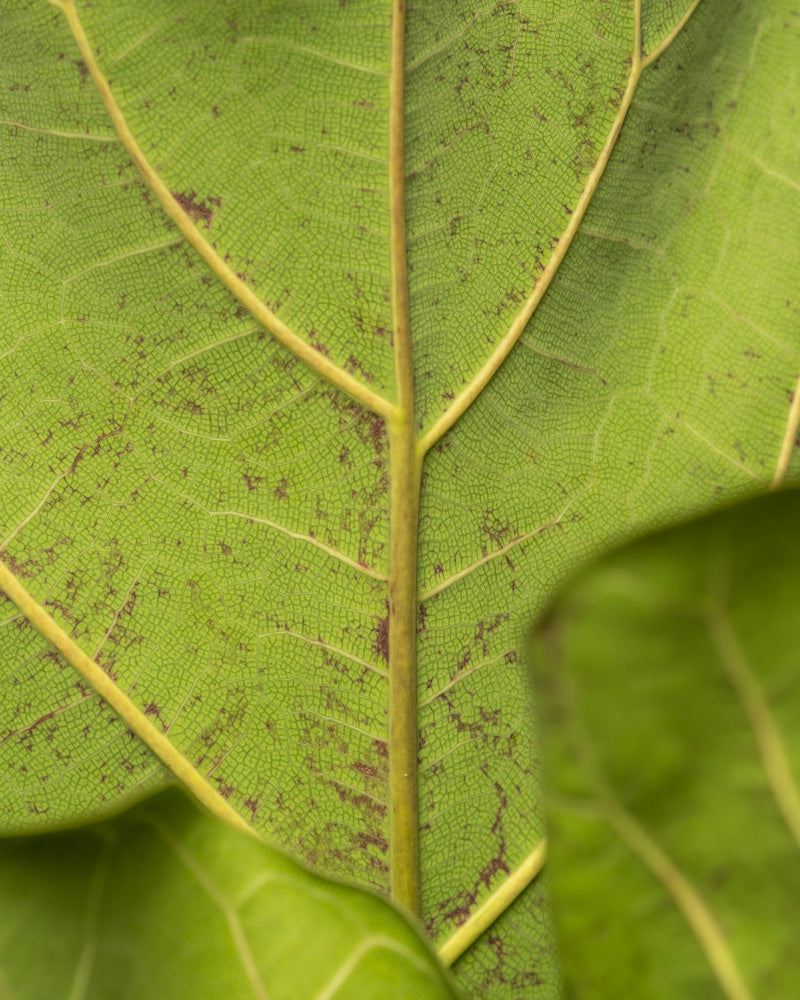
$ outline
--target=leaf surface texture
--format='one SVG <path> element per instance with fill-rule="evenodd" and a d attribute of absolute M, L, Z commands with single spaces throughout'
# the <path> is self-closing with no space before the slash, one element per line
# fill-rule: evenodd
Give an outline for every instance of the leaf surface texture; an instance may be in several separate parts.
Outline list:
<path fill-rule="evenodd" d="M 115 712 L 53 647 L 53 636 L 8 605 L 3 616 L 3 804 L 8 832 L 35 831 L 94 818 L 159 788 L 170 774 L 142 733 L 155 731 L 193 773 L 191 785 L 324 871 L 386 890 L 394 847 L 389 747 L 391 658 L 416 661 L 419 809 L 403 839 L 419 841 L 422 921 L 441 944 L 530 859 L 544 836 L 531 692 L 521 654 L 523 631 L 571 566 L 619 538 L 767 487 L 775 471 L 799 368 L 796 305 L 785 293 L 798 267 L 797 136 L 772 124 L 789 120 L 798 25 L 786 4 L 581 4 L 409 5 L 404 36 L 404 255 L 393 214 L 391 13 L 389 5 L 150 3 L 11 4 L 4 78 L 3 255 L 3 564 L 54 625 L 108 676 L 122 698 Z M 555 967 L 543 888 L 534 882 L 456 966 L 468 994 L 507 998 L 553 990 Z M 399 530 L 407 514 L 418 557 L 400 572 Z M 402 614 L 392 602 L 400 575 L 411 595 Z M 397 259 L 409 294 L 406 309 L 397 296 Z M 753 282 L 753 259 L 771 261 Z"/>

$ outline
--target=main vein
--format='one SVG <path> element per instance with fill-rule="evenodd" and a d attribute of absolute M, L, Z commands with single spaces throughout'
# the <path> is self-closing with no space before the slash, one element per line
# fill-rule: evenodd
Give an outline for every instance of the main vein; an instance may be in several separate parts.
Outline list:
<path fill-rule="evenodd" d="M 389 657 L 389 757 L 391 848 L 391 889 L 393 898 L 412 912 L 419 913 L 420 897 L 417 768 L 416 596 L 418 524 L 422 460 L 417 445 L 414 422 L 414 392 L 409 317 L 405 222 L 404 83 L 405 0 L 393 0 L 391 19 L 391 64 L 389 86 L 389 166 L 390 240 L 394 354 L 397 409 L 387 420 L 390 466 Z"/>
<path fill-rule="evenodd" d="M 125 118 L 97 61 L 95 53 L 87 37 L 73 0 L 48 0 L 52 4 L 62 10 L 100 96 L 107 110 L 120 141 L 166 212 L 186 239 L 225 286 L 252 315 L 261 324 L 279 341 L 312 369 L 372 411 L 388 418 L 394 411 L 394 405 L 373 391 L 302 339 L 281 320 L 231 268 L 202 234 L 145 155 L 130 129 Z"/>
<path fill-rule="evenodd" d="M 30 593 L 0 559 L 0 587 L 26 618 L 67 660 L 91 686 L 112 708 L 133 733 L 138 736 L 163 763 L 207 809 L 230 824 L 253 835 L 255 831 L 228 803 L 207 780 L 100 667 L 96 662 L 89 657 Z"/>

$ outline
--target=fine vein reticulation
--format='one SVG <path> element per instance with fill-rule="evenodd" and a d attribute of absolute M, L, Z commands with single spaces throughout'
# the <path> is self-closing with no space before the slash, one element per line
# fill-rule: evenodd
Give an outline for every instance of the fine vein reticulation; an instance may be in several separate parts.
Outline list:
<path fill-rule="evenodd" d="M 170 741 L 117 685 L 94 660 L 89 657 L 22 585 L 0 559 L 0 589 L 8 596 L 31 623 L 66 659 L 103 699 L 108 702 L 126 724 L 161 760 L 200 802 L 214 814 L 237 828 L 255 836 L 256 832 L 226 801 L 183 755 L 179 753 Z"/>
<path fill-rule="evenodd" d="M 405 0 L 392 0 L 391 53 L 389 84 L 389 190 L 391 277 L 396 401 L 388 401 L 308 344 L 272 312 L 233 271 L 204 236 L 147 159 L 128 126 L 81 23 L 74 0 L 48 0 L 62 11 L 122 144 L 171 219 L 217 277 L 266 329 L 320 376 L 384 419 L 390 447 L 390 522 L 389 629 L 391 881 L 393 897 L 412 912 L 419 912 L 420 875 L 419 871 L 417 781 L 416 591 L 418 518 L 423 460 L 430 448 L 448 432 L 480 394 L 518 340 L 559 267 L 582 220 L 608 162 L 642 72 L 671 41 L 696 5 L 654 54 L 642 55 L 640 2 L 634 4 L 634 41 L 629 78 L 611 129 L 555 251 L 525 303 L 482 367 L 446 410 L 421 437 L 416 432 L 407 267 L 404 144 L 404 70 Z M 25 615 L 50 640 L 166 764 L 215 813 L 238 827 L 252 829 L 195 769 L 38 604 L 5 567 L 1 567 L 0 584 Z M 453 962 L 537 874 L 545 857 L 542 843 L 444 946 L 441 954 Z M 96 136 L 97 141 L 113 141 L 113 136 Z"/>

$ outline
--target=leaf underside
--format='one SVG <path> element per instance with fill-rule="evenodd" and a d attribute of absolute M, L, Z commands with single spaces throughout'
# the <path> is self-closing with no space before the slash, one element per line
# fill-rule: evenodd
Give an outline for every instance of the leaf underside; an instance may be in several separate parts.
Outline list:
<path fill-rule="evenodd" d="M 403 411 L 390 213 L 390 16 L 389 4 L 99 3 L 74 8 L 22 1 L 8 7 L 3 66 L 2 261 L 2 562 L 55 624 L 100 666 L 129 705 L 179 753 L 203 785 L 259 831 L 324 871 L 384 890 L 391 876 L 389 702 L 391 587 L 400 573 L 390 555 L 404 513 L 390 486 L 408 473 L 395 446 Z M 420 857 L 423 923 L 440 944 L 523 864 L 543 836 L 540 785 L 530 686 L 521 656 L 523 631 L 573 565 L 617 539 L 768 487 L 784 437 L 799 366 L 796 305 L 786 293 L 799 262 L 797 135 L 784 129 L 796 89 L 797 21 L 786 3 L 703 1 L 677 34 L 692 4 L 567 4 L 409 5 L 404 78 L 406 269 L 414 406 L 408 429 L 422 464 L 413 654 L 417 661 Z M 161 760 L 74 670 L 48 637 L 9 602 L 2 616 L 2 809 L 7 833 L 33 832 L 96 818 L 161 788 L 169 774 Z M 543 889 L 534 882 L 457 964 L 467 996 L 551 995 L 558 977 Z M 602 178 L 598 178 L 632 93 L 623 132 Z M 97 80 L 107 80 L 117 117 L 102 103 Z M 633 59 L 638 13 L 645 62 Z M 124 125 L 143 156 L 120 141 Z M 278 320 L 296 340 L 275 340 Z"/>

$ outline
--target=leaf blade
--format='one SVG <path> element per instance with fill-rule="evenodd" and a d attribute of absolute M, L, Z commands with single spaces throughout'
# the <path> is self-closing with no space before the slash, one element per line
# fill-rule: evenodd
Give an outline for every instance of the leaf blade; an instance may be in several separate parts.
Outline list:
<path fill-rule="evenodd" d="M 71 179 L 51 176 L 26 145 L 19 176 L 35 179 L 37 199 L 14 188 L 24 225 L 9 228 L 13 279 L 24 274 L 42 301 L 33 323 L 26 299 L 11 297 L 24 336 L 14 351 L 26 375 L 9 390 L 25 433 L 10 439 L 12 459 L 24 482 L 8 518 L 14 538 L 12 556 L 39 598 L 153 716 L 242 813 L 325 868 L 380 886 L 387 883 L 385 666 L 389 485 L 386 428 L 271 346 L 215 284 L 205 284 L 192 254 L 168 245 L 172 233 L 121 158 L 81 162 Z M 686 455 L 665 445 L 670 411 L 697 393 L 683 382 L 671 395 L 667 364 L 645 357 L 661 376 L 662 413 L 652 406 L 642 368 L 625 372 L 625 353 L 642 358 L 630 313 L 620 345 L 607 337 L 621 318 L 607 303 L 635 272 L 650 324 L 665 301 L 644 276 L 653 235 L 604 224 L 615 213 L 643 219 L 625 185 L 647 196 L 650 184 L 630 170 L 630 153 L 649 140 L 642 107 L 634 103 L 629 124 L 585 220 L 598 228 L 578 234 L 529 330 L 470 410 L 427 456 L 422 513 L 419 630 L 421 674 L 424 905 L 430 931 L 442 939 L 504 883 L 541 836 L 538 776 L 527 680 L 519 655 L 522 631 L 547 592 L 586 551 L 660 519 L 683 516 L 739 490 L 767 485 L 773 420 L 785 425 L 784 382 L 796 376 L 794 341 L 781 329 L 754 384 L 728 397 L 750 461 L 736 455 L 734 433 L 721 440 L 717 407 L 705 404 L 682 430 Z M 97 4 L 86 13 L 107 51 L 98 55 L 155 161 L 169 158 L 182 107 L 169 99 L 171 57 L 161 58 L 157 114 L 146 114 L 147 80 L 159 51 L 185 54 L 179 82 L 190 90 L 189 50 L 202 37 L 223 62 L 227 27 L 217 5 L 199 6 L 198 24 L 178 25 L 169 6 L 141 5 L 113 14 L 135 26 L 121 31 Z M 375 279 L 333 301 L 321 284 L 307 301 L 282 304 L 309 331 L 328 309 L 337 331 L 358 329 L 372 355 L 358 360 L 390 398 L 383 284 L 388 288 L 388 243 L 377 230 Z M 69 753 L 101 760 L 98 802 L 119 801 L 141 780 L 158 783 L 158 770 L 132 772 L 125 751 L 107 768 L 103 740 L 50 748 L 37 728 L 37 773 L 20 781 L 26 795 L 54 811 L 29 823 L 58 822 L 56 808 L 82 809 L 55 788 L 88 789 Z M 74 161 L 80 129 L 103 131 L 77 66 L 65 83 L 66 101 L 54 110 L 40 93 L 34 123 Z M 285 73 L 283 54 L 338 73 L 362 70 L 330 49 L 284 45 L 282 21 L 269 38 L 253 38 L 252 19 L 239 23 L 249 53 Z M 486 956 L 486 935 L 458 965 L 483 969 L 473 980 L 478 992 L 541 988 L 500 954 Z M 184 149 L 174 187 L 202 218 L 215 204 L 193 195 L 225 175 L 219 156 L 195 169 Z M 494 929 L 499 943 L 509 932 L 524 966 L 524 936 L 545 935 L 539 887 L 511 908 L 528 930 L 515 935 L 503 917 Z M 27 694 L 51 664 L 44 645 L 34 670 L 18 621 L 8 621 L 12 659 L 24 664 L 15 678 Z M 680 51 L 697 80 L 721 36 L 699 7 L 700 25 Z M 485 18 L 425 62 L 443 69 L 446 55 L 480 60 L 490 21 Z M 253 235 L 221 223 L 235 208 L 226 188 L 225 211 L 210 221 L 221 252 L 245 255 Z M 581 329 L 577 355 L 567 327 L 582 315 L 580 299 L 569 287 L 575 280 L 597 292 L 602 319 Z M 654 84 L 667 65 L 653 65 L 649 88 L 679 116 L 696 107 L 684 85 Z M 66 690 L 60 675 L 45 700 L 59 706 L 59 721 L 90 711 L 85 693 Z M 670 327 L 674 364 L 705 370 L 681 339 L 701 323 L 696 314 Z M 85 428 L 57 426 L 76 417 L 75 378 L 85 398 L 108 391 Z M 647 163 L 663 191 L 689 145 Z M 202 85 L 186 102 L 224 127 L 225 110 Z M 58 430 L 58 442 L 33 460 L 17 458 L 15 445 L 46 438 L 48 423 Z M 498 22 L 487 65 L 503 69 L 508 25 Z M 53 375 L 40 410 L 31 410 L 23 387 L 43 380 Z M 308 178 L 286 132 L 277 161 Z M 604 80 L 630 71 L 603 41 Z M 685 275 L 694 244 L 680 230 L 673 255 Z M 414 355 L 427 372 L 429 338 L 420 320 Z M 257 58 L 237 66 L 248 85 L 260 86 Z M 569 24 L 555 37 L 587 40 L 586 24 Z M 31 750 L 14 748 L 8 771 L 29 766 Z M 369 27 L 371 43 L 387 37 L 385 11 Z M 503 73 L 483 93 L 511 100 Z M 630 34 L 629 12 L 620 7 L 612 33 Z M 46 196 L 56 185 L 71 193 L 51 212 Z M 260 293 L 278 310 L 266 263 Z M 682 203 L 665 198 L 662 216 L 681 219 Z M 348 365 L 349 332 L 336 348 L 339 365 Z M 440 264 L 449 274 L 460 258 L 443 252 Z M 426 389 L 432 413 L 449 404 Z M 376 143 L 379 103 L 365 139 Z M 385 190 L 364 193 L 373 213 Z M 50 240 L 44 240 L 34 219 L 50 220 Z M 591 128 L 614 120 L 605 105 Z M 747 320 L 758 322 L 758 303 L 748 300 Z M 777 170 L 791 166 L 773 142 Z M 68 136 L 53 136 L 47 109 Z M 164 685 L 181 663 L 181 686 Z M 357 33 L 344 31 L 341 44 L 356 45 Z M 53 219 L 70 223 L 53 239 Z M 22 66 L 42 60 L 36 45 Z M 546 943 L 535 961 L 549 967 Z M 24 716 L 25 695 L 10 704 Z M 498 120 L 508 134 L 508 105 Z M 292 788 L 292 817 L 282 795 Z M 377 146 L 362 160 L 377 165 Z M 677 451 L 683 480 L 672 473 Z M 360 74 L 372 86 L 382 73 Z M 596 249 L 613 242 L 618 256 Z M 718 364 L 737 360 L 732 347 Z"/>

